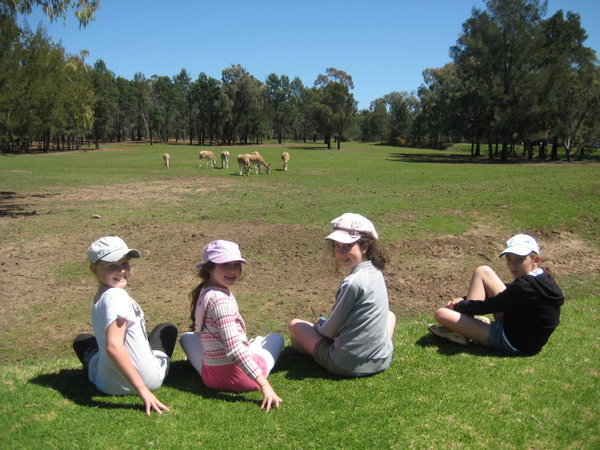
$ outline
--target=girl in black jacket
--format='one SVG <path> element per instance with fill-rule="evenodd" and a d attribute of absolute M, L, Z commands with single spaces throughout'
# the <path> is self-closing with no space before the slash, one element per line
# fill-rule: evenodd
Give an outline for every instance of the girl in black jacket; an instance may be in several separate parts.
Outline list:
<path fill-rule="evenodd" d="M 474 271 L 466 297 L 454 299 L 434 313 L 434 318 L 440 325 L 430 325 L 429 330 L 434 334 L 466 346 L 469 338 L 490 348 L 512 355 L 532 355 L 539 352 L 559 323 L 560 308 L 564 301 L 563 293 L 551 275 L 540 267 L 540 252 L 538 244 L 533 237 L 523 234 L 517 234 L 507 241 L 507 247 L 499 256 L 505 255 L 507 267 L 515 280 L 506 286 L 489 266 L 480 266 Z M 490 324 L 485 317 L 475 318 L 474 314 L 493 314 L 495 320 Z"/>

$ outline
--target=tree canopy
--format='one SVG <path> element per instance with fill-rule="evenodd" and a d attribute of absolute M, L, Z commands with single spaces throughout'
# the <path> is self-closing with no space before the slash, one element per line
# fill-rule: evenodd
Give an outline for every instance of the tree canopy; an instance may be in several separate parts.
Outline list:
<path fill-rule="evenodd" d="M 333 139 L 339 148 L 347 139 L 360 139 L 398 145 L 441 147 L 457 141 L 471 142 L 473 156 L 480 156 L 480 145 L 487 144 L 489 157 L 507 159 L 521 144 L 524 156 L 532 158 L 537 148 L 539 158 L 558 159 L 558 146 L 564 147 L 567 159 L 590 143 L 599 142 L 600 92 L 599 69 L 595 51 L 585 46 L 586 34 L 577 13 L 558 11 L 548 17 L 546 0 L 487 0 L 485 9 L 473 8 L 456 43 L 449 48 L 451 59 L 444 67 L 424 69 L 422 85 L 413 92 L 391 92 L 372 101 L 370 107 L 359 112 L 352 91 L 355 85 L 351 75 L 333 66 L 318 75 L 310 88 L 301 79 L 273 73 L 261 81 L 237 63 L 223 69 L 219 80 L 201 72 L 195 80 L 184 68 L 173 76 L 137 73 L 131 80 L 116 76 L 101 59 L 90 66 L 86 61 L 87 54 L 69 55 L 41 29 L 34 31 L 17 26 L 16 14 L 29 14 L 33 8 L 42 8 L 51 20 L 63 19 L 72 10 L 83 27 L 93 19 L 99 0 L 0 0 L 0 149 L 4 151 L 27 151 L 34 141 L 39 148 L 78 148 L 84 140 L 95 142 L 147 139 L 151 141 L 183 140 L 201 145 L 261 142 L 268 139 L 321 140 L 330 148 Z"/>

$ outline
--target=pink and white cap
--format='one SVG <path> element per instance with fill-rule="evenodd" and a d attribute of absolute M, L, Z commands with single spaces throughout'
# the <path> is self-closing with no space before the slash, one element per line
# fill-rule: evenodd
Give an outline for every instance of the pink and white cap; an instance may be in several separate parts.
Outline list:
<path fill-rule="evenodd" d="M 216 264 L 221 264 L 234 261 L 239 261 L 243 263 L 248 263 L 244 258 L 243 260 L 239 247 L 239 245 L 233 242 L 224 240 L 216 240 L 209 243 L 204 247 L 203 256 L 203 263 L 197 266 L 198 268 L 208 262 L 212 262 Z"/>
<path fill-rule="evenodd" d="M 332 220 L 331 223 L 333 230 L 325 239 L 333 240 L 342 243 L 349 244 L 358 241 L 361 237 L 370 236 L 376 240 L 378 239 L 378 235 L 372 222 L 366 218 L 356 213 L 344 213 L 344 214 Z"/>

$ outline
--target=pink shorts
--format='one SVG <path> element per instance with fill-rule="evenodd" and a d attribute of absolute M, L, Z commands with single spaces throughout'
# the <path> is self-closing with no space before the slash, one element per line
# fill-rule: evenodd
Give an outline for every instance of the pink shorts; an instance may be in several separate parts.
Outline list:
<path fill-rule="evenodd" d="M 211 389 L 222 391 L 243 392 L 258 390 L 259 386 L 236 365 L 232 364 L 217 366 L 207 366 L 205 363 L 202 367 L 202 372 L 201 376 L 204 384 Z M 252 356 L 259 367 L 263 375 L 267 377 L 267 364 L 264 358 L 259 355 L 253 354 Z"/>

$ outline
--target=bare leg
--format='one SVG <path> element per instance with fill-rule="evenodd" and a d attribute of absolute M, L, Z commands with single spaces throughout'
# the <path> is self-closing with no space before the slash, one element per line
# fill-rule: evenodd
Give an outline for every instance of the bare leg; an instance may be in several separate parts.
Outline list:
<path fill-rule="evenodd" d="M 488 266 L 478 266 L 473 273 L 467 293 L 467 300 L 484 300 L 489 297 L 494 296 L 505 290 L 506 288 L 505 284 L 501 281 L 497 274 Z"/>
<path fill-rule="evenodd" d="M 434 315 L 435 320 L 442 325 L 464 336 L 487 346 L 490 329 L 490 325 L 465 314 L 462 314 L 453 310 L 444 307 L 437 310 Z"/>
<path fill-rule="evenodd" d="M 391 339 L 393 336 L 396 323 L 396 317 L 394 313 L 390 311 L 388 311 L 388 334 Z"/>
<path fill-rule="evenodd" d="M 487 346 L 489 335 L 490 325 L 465 314 L 462 314 L 449 308 L 444 307 L 437 310 L 434 315 L 435 320 L 442 325 L 466 337 L 476 341 Z M 494 296 L 505 290 L 507 288 L 495 272 L 488 266 L 478 266 L 473 273 L 467 293 L 466 300 L 484 300 L 489 297 Z M 494 318 L 498 319 L 498 315 L 494 314 Z"/>
<path fill-rule="evenodd" d="M 291 344 L 298 352 L 312 355 L 317 344 L 323 337 L 315 329 L 311 323 L 298 319 L 294 319 L 289 323 L 288 327 L 291 337 Z"/>

